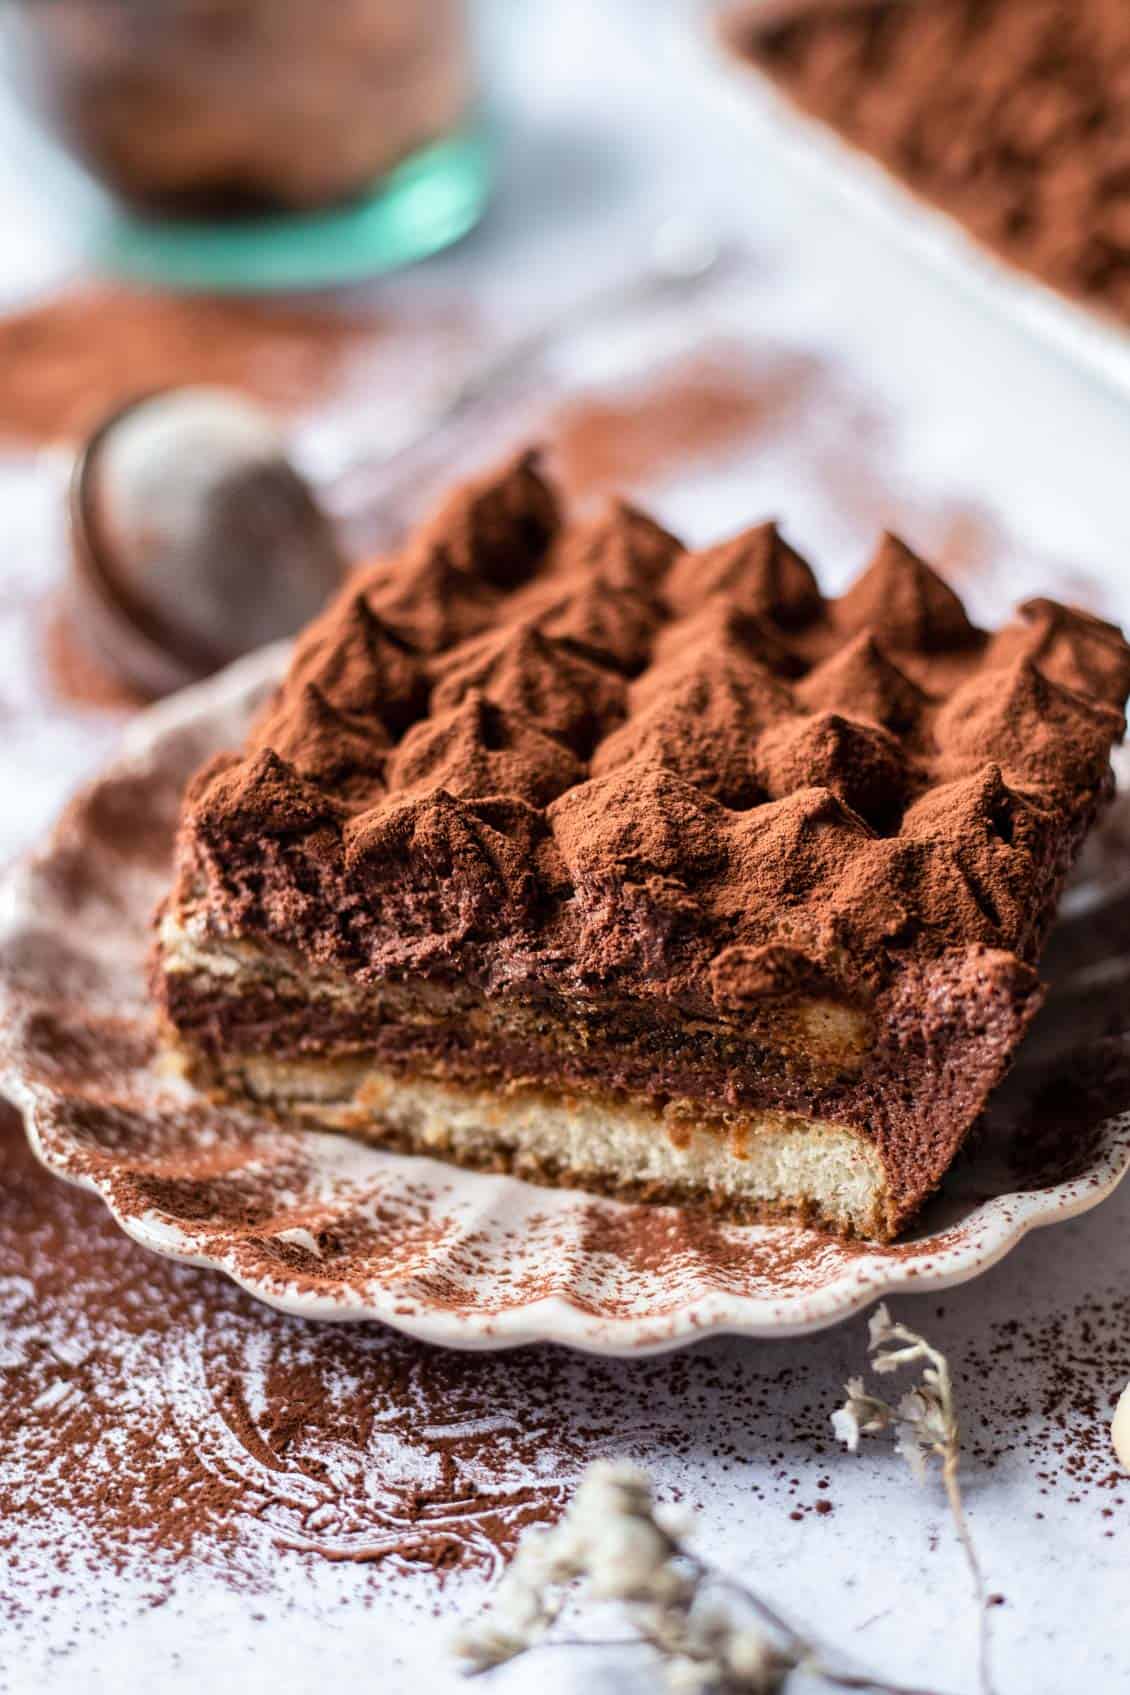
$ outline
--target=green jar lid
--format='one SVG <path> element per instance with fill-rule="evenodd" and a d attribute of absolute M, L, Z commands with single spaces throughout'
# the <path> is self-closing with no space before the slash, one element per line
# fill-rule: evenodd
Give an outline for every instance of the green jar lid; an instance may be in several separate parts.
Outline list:
<path fill-rule="evenodd" d="M 491 189 L 490 148 L 484 124 L 479 123 L 417 152 L 381 179 L 372 192 L 341 207 L 310 214 L 283 214 L 220 222 L 149 219 L 115 209 L 99 232 L 97 258 L 103 267 L 142 282 L 203 292 L 254 293 L 322 288 L 347 284 L 399 268 L 436 252 L 463 237 L 480 219 Z"/>

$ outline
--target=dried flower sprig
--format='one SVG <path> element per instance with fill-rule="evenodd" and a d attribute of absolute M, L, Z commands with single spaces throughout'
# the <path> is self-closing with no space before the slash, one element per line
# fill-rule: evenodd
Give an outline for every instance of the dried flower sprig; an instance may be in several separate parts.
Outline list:
<path fill-rule="evenodd" d="M 879 1376 L 921 1363 L 921 1380 L 901 1397 L 896 1406 L 866 1392 L 862 1378 L 851 1378 L 846 1385 L 847 1401 L 830 1416 L 835 1436 L 854 1453 L 862 1436 L 894 1431 L 895 1445 L 920 1481 L 925 1479 L 930 1459 L 938 1459 L 952 1519 L 973 1581 L 979 1612 L 979 1682 L 983 1695 L 994 1695 L 990 1664 L 989 1601 L 980 1561 L 970 1533 L 959 1482 L 960 1428 L 949 1365 L 944 1355 L 908 1326 L 894 1323 L 885 1304 L 880 1304 L 870 1316 L 868 1348 L 872 1370 Z"/>
<path fill-rule="evenodd" d="M 776 1695 L 793 1671 L 803 1671 L 839 1688 L 883 1695 L 931 1695 L 835 1666 L 825 1652 L 755 1592 L 716 1571 L 692 1554 L 683 1539 L 687 1527 L 683 1519 L 655 1502 L 649 1478 L 633 1467 L 599 1461 L 588 1469 L 566 1514 L 554 1529 L 530 1532 L 523 1540 L 486 1614 L 459 1634 L 454 1647 L 470 1676 L 485 1673 L 532 1649 L 567 1646 L 648 1647 L 660 1658 L 669 1695 Z M 568 1603 L 573 1600 L 620 1603 L 635 1635 L 611 1642 L 551 1634 Z"/>

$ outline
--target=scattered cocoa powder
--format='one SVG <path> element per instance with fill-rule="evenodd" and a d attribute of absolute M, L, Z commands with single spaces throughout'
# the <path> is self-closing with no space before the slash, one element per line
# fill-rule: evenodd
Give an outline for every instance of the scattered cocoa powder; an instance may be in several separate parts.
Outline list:
<path fill-rule="evenodd" d="M 56 295 L 0 319 L 0 440 L 39 444 L 83 435 L 108 411 L 137 394 L 162 387 L 191 383 L 236 387 L 280 413 L 310 407 L 333 390 L 351 361 L 389 332 L 387 319 L 371 309 L 151 293 L 120 287 L 92 286 Z"/>
<path fill-rule="evenodd" d="M 765 365 L 751 360 L 748 348 L 719 346 L 702 355 L 676 362 L 645 381 L 614 394 L 597 393 L 568 402 L 550 422 L 546 437 L 565 488 L 577 499 L 612 489 L 637 493 L 708 458 L 718 459 L 749 445 L 806 402 L 818 372 L 817 361 L 798 355 L 777 357 Z"/>
<path fill-rule="evenodd" d="M 122 678 L 109 670 L 85 644 L 65 595 L 56 594 L 43 607 L 39 628 L 47 678 L 59 700 L 69 706 L 116 712 L 131 712 L 147 704 L 147 699 Z"/>
<path fill-rule="evenodd" d="M 129 1241 L 95 1197 L 50 1178 L 33 1160 L 14 1112 L 0 1110 L 0 1378 L 0 1615 L 8 1631 L 37 1631 L 63 1607 L 72 1633 L 99 1631 L 128 1604 L 140 1614 L 169 1598 L 187 1565 L 249 1595 L 278 1591 L 284 1566 L 326 1563 L 342 1572 L 341 1599 L 357 1602 L 389 1589 L 432 1597 L 458 1574 L 495 1576 L 527 1526 L 556 1520 L 588 1459 L 615 1452 L 688 1480 L 708 1472 L 720 1490 L 800 1524 L 835 1523 L 834 1449 L 827 1413 L 863 1348 L 860 1326 L 776 1351 L 725 1340 L 657 1360 L 603 1361 L 542 1347 L 489 1355 L 442 1352 L 373 1325 L 327 1326 L 291 1319 L 260 1305 L 223 1277 L 152 1256 Z M 1130 1494 L 1110 1455 L 1108 1425 L 1113 1399 L 1130 1373 L 1130 1299 L 1102 1286 L 1074 1311 L 999 1318 L 971 1336 L 963 1323 L 945 1343 L 960 1387 L 969 1476 L 1017 1463 L 1036 1472 L 1049 1515 L 1063 1503 L 1090 1509 L 1101 1527 Z M 657 1213 L 654 1252 L 674 1251 Z M 914 1314 L 932 1336 L 946 1313 Z"/>
<path fill-rule="evenodd" d="M 157 1258 L 132 1245 L 96 1199 L 47 1177 L 30 1156 L 15 1114 L 4 1108 L 0 1122 L 5 1179 L 0 1199 L 0 1241 L 5 1393 L 0 1409 L 0 1563 L 39 1545 L 47 1575 L 66 1583 L 67 1550 L 78 1563 L 120 1571 L 143 1559 L 156 1593 L 191 1552 L 234 1581 L 267 1585 L 279 1545 L 310 1545 L 336 1559 L 488 1566 L 509 1550 L 526 1522 L 555 1514 L 565 1489 L 538 1463 L 545 1433 L 516 1416 L 529 1400 L 520 1383 L 530 1374 L 534 1399 L 553 1386 L 553 1364 L 517 1358 L 512 1406 L 497 1380 L 497 1364 L 430 1350 L 375 1328 L 313 1326 L 273 1314 L 221 1278 Z M 587 1435 L 580 1430 L 560 1435 L 565 1475 L 581 1461 Z M 378 1458 L 395 1437 L 405 1448 L 399 1465 L 383 1476 Z M 20 1601 L 9 1580 L 0 1589 L 0 1612 L 9 1613 Z"/>
<path fill-rule="evenodd" d="M 972 1342 L 964 1356 L 968 1376 L 991 1385 L 989 1396 L 999 1417 L 970 1432 L 967 1447 L 970 1460 L 991 1470 L 1017 1458 L 1035 1473 L 1040 1494 L 1050 1506 L 1033 1514 L 1041 1520 L 1052 1503 L 1096 1509 L 1101 1519 L 1123 1518 L 1130 1501 L 1130 1480 L 1116 1462 L 1109 1433 L 1116 1399 L 1130 1376 L 1130 1297 L 1107 1288 L 1075 1308 L 1000 1322 L 986 1339 Z"/>
<path fill-rule="evenodd" d="M 224 1278 L 153 1256 L 130 1242 L 96 1198 L 50 1177 L 33 1161 L 14 1112 L 0 1109 L 0 1325 L 4 1395 L 0 1401 L 0 1614 L 11 1626 L 65 1595 L 88 1627 L 97 1627 L 105 1576 L 135 1579 L 139 1609 L 164 1599 L 187 1559 L 236 1587 L 264 1591 L 275 1585 L 281 1560 L 323 1559 L 359 1568 L 355 1596 L 424 1568 L 440 1583 L 457 1570 L 494 1574 L 528 1524 L 556 1519 L 586 1461 L 602 1452 L 692 1451 L 703 1443 L 737 1457 L 746 1416 L 771 1413 L 776 1388 L 798 1376 L 792 1366 L 751 1384 L 741 1359 L 675 1358 L 632 1364 L 588 1359 L 545 1348 L 485 1356 L 432 1349 L 375 1326 L 318 1325 L 288 1318 L 257 1303 Z M 768 1467 L 763 1486 L 793 1495 L 795 1467 Z M 822 1419 L 815 1411 L 807 1434 L 824 1446 Z M 720 1395 L 724 1418 L 706 1416 Z"/>

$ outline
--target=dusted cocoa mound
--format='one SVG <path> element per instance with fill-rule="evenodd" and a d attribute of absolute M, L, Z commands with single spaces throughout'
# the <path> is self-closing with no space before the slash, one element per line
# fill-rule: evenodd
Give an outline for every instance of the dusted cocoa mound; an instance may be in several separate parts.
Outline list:
<path fill-rule="evenodd" d="M 387 1070 L 463 1088 L 565 1089 L 603 1117 L 644 1108 L 662 1121 L 755 1139 L 764 1115 L 829 1136 L 845 1127 L 880 1158 L 886 1187 L 870 1230 L 889 1234 L 940 1179 L 1040 1001 L 1034 966 L 1068 866 L 1111 785 L 1109 760 L 1130 678 L 1130 650 L 1114 627 L 1046 600 L 1027 602 L 1015 623 L 992 637 L 974 627 L 950 587 L 892 536 L 841 599 L 825 600 L 808 565 L 766 524 L 696 554 L 630 506 L 574 526 L 527 456 L 454 497 L 400 556 L 364 568 L 298 644 L 289 674 L 242 753 L 215 760 L 194 782 L 185 807 L 176 886 L 164 918 L 156 981 L 164 1012 L 214 1084 L 247 1089 L 247 1056 L 337 1065 L 316 1087 L 381 1092 Z M 307 1074 L 272 1072 L 264 1093 L 313 1087 Z"/>
<path fill-rule="evenodd" d="M 877 158 L 919 194 L 958 218 L 978 239 L 1056 288 L 1130 322 L 1130 8 L 1121 0 L 856 0 L 850 4 L 830 2 L 776 23 L 737 11 L 730 25 L 733 40 L 800 105 Z"/>

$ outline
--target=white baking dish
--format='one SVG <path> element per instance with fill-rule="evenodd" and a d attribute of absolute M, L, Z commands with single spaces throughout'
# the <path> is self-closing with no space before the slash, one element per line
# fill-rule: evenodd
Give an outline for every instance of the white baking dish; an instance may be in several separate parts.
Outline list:
<path fill-rule="evenodd" d="M 793 104 L 755 64 L 728 45 L 723 22 L 739 14 L 755 25 L 763 15 L 766 24 L 821 9 L 829 0 L 748 0 L 740 7 L 731 0 L 698 0 L 682 9 L 678 29 L 680 58 L 692 65 L 710 97 L 729 111 L 762 146 L 782 150 L 821 189 L 836 195 L 890 242 L 918 260 L 987 309 L 1130 397 L 1130 332 L 1113 317 L 1075 302 L 988 250 L 948 214 L 918 197 L 879 163 Z"/>

